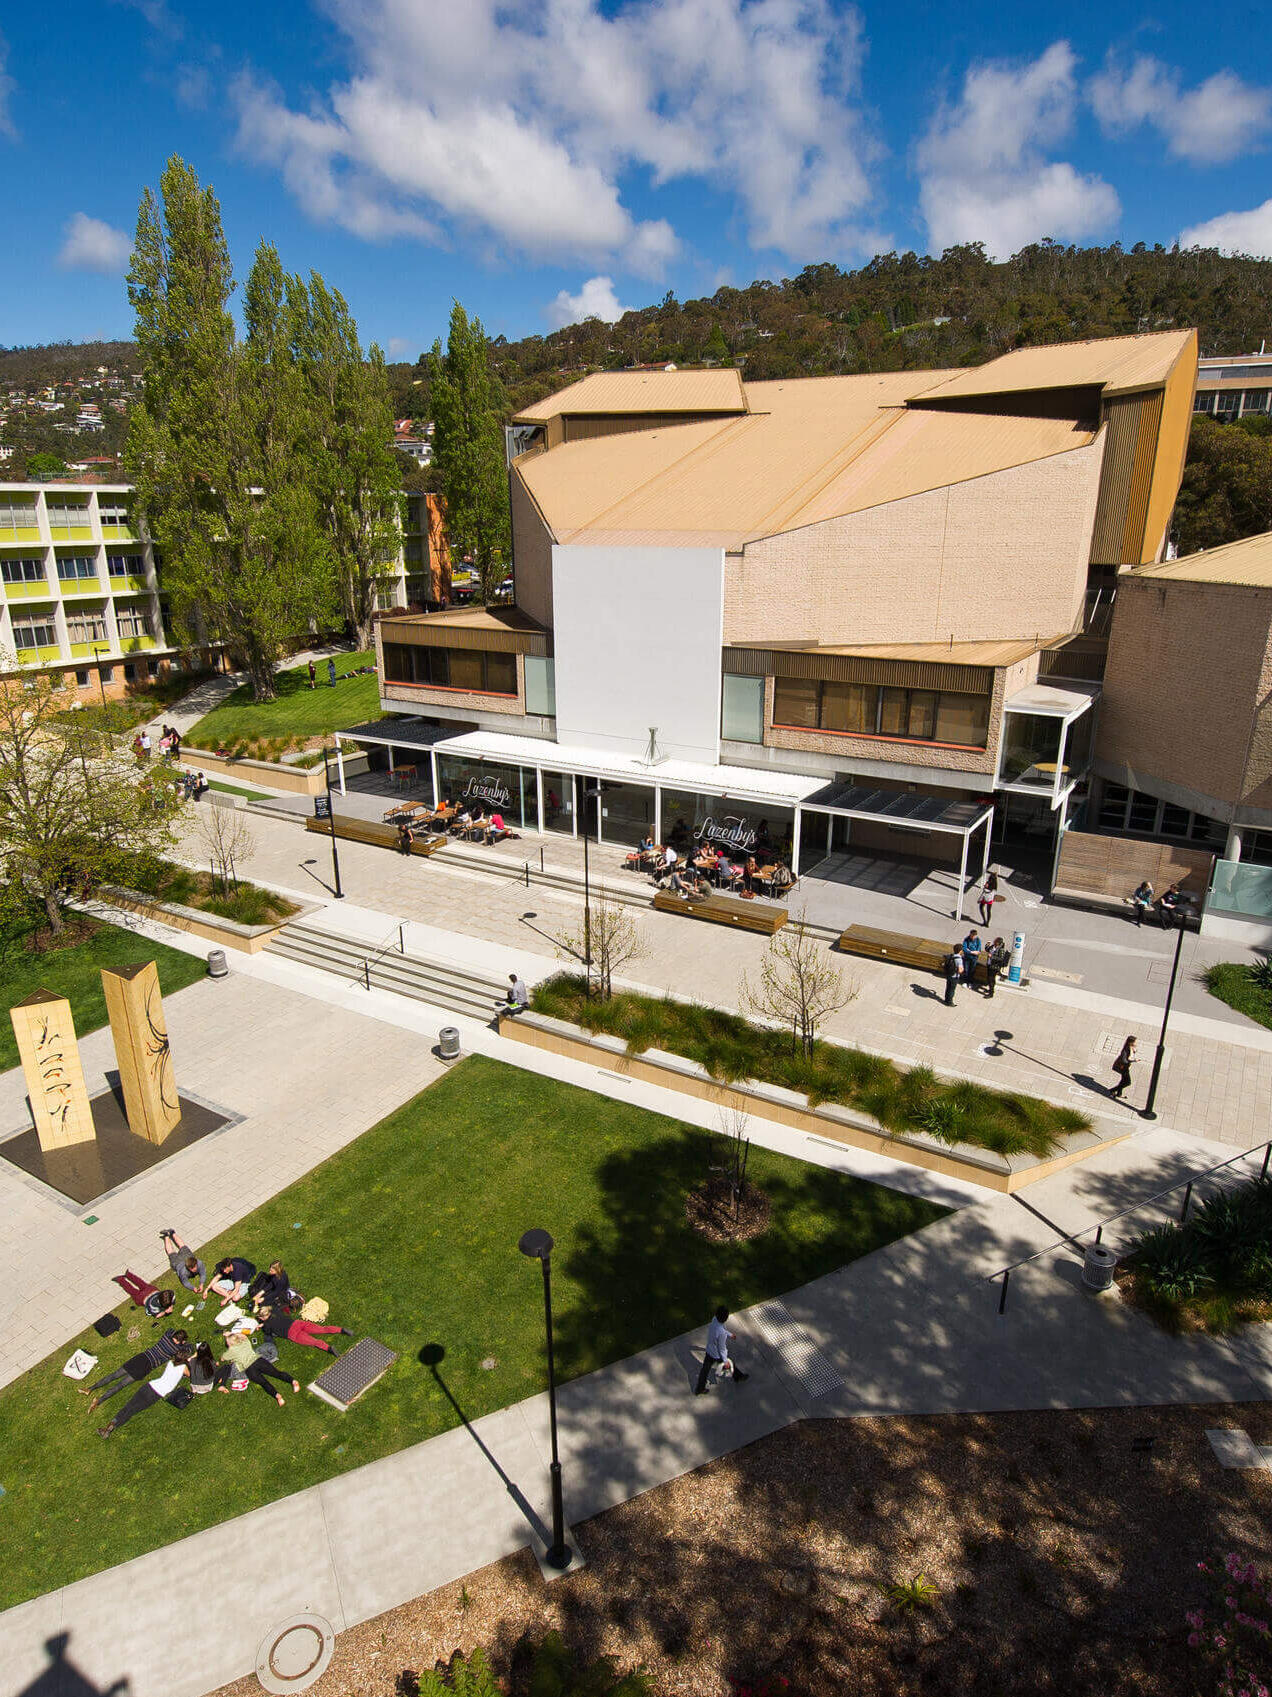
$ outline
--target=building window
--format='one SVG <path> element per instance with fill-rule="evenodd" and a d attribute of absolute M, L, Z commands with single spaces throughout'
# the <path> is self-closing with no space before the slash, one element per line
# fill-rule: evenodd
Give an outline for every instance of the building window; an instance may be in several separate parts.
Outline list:
<path fill-rule="evenodd" d="M 126 662 L 123 667 L 125 682 L 135 682 L 137 678 L 137 668 L 134 662 Z"/>
<path fill-rule="evenodd" d="M 0 496 L 0 532 L 36 529 L 38 525 L 34 500 L 26 501 L 16 497 L 8 497 Z"/>
<path fill-rule="evenodd" d="M 149 636 L 151 633 L 148 616 L 142 607 L 123 605 L 116 608 L 116 619 L 120 639 Z"/>
<path fill-rule="evenodd" d="M 6 583 L 28 583 L 45 581 L 45 570 L 42 560 L 29 558 L 13 558 L 0 561 L 0 578 Z"/>
<path fill-rule="evenodd" d="M 104 642 L 109 638 L 104 615 L 100 613 L 84 613 L 67 616 L 68 636 L 71 643 L 81 643 Z"/>
<path fill-rule="evenodd" d="M 516 657 L 513 653 L 407 645 L 384 642 L 383 649 L 386 681 L 478 693 L 517 696 Z"/>
<path fill-rule="evenodd" d="M 729 674 L 723 676 L 721 733 L 723 739 L 758 744 L 763 742 L 764 678 Z"/>
<path fill-rule="evenodd" d="M 547 657 L 528 655 L 525 660 L 526 712 L 552 718 L 556 713 L 554 667 L 554 660 Z"/>
<path fill-rule="evenodd" d="M 1214 391 L 1206 393 L 1198 392 L 1194 400 L 1194 413 L 1214 415 L 1216 395 Z"/>
<path fill-rule="evenodd" d="M 1109 832 L 1187 840 L 1196 846 L 1221 849 L 1226 841 L 1227 826 L 1221 822 L 1175 805 L 1159 801 L 1156 797 L 1115 784 L 1105 784 L 1097 823 L 1101 829 Z M 1249 858 L 1243 846 L 1242 859 Z"/>
<path fill-rule="evenodd" d="M 103 526 L 112 526 L 131 529 L 131 517 L 126 504 L 121 498 L 98 496 L 98 508 L 100 521 Z"/>
<path fill-rule="evenodd" d="M 58 646 L 55 623 L 50 619 L 16 618 L 13 621 L 14 644 L 19 652 Z"/>
<path fill-rule="evenodd" d="M 65 582 L 71 582 L 83 580 L 95 580 L 97 576 L 95 559 L 91 556 L 59 556 L 57 561 L 58 578 Z"/>
<path fill-rule="evenodd" d="M 86 687 L 90 681 L 90 672 L 86 669 L 78 669 L 75 674 L 77 686 Z"/>
<path fill-rule="evenodd" d="M 803 729 L 982 748 L 987 744 L 990 697 L 959 693 L 785 677 L 775 679 L 773 722 L 776 728 Z"/>
<path fill-rule="evenodd" d="M 144 563 L 141 555 L 129 554 L 108 554 L 107 559 L 110 577 L 144 576 Z"/>
<path fill-rule="evenodd" d="M 79 501 L 50 497 L 47 502 L 48 523 L 54 528 L 88 528 L 90 524 L 87 500 Z"/>

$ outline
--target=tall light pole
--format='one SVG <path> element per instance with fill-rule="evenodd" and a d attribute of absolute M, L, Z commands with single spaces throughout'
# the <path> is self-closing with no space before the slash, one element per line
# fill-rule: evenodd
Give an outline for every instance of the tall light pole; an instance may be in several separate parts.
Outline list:
<path fill-rule="evenodd" d="M 555 1243 L 549 1233 L 541 1228 L 534 1228 L 522 1234 L 518 1247 L 526 1257 L 540 1260 L 543 1276 L 547 1349 L 549 1404 L 551 1438 L 552 1544 L 544 1558 L 550 1566 L 563 1571 L 571 1563 L 573 1553 L 565 1539 L 561 1470 L 558 1449 L 557 1419 L 550 1275 L 550 1255 Z"/>
<path fill-rule="evenodd" d="M 589 856 L 589 814 L 588 801 L 595 797 L 598 811 L 598 837 L 599 828 L 600 784 L 583 777 L 582 786 L 584 803 L 583 814 L 584 882 L 585 909 L 584 916 L 584 962 L 587 975 L 588 992 L 590 996 L 592 959 L 591 944 Z"/>
<path fill-rule="evenodd" d="M 1155 1102 L 1161 1069 L 1164 1061 L 1166 1035 L 1179 968 L 1185 931 L 1184 917 L 1181 912 L 1178 917 L 1178 935 L 1165 1004 L 1162 1024 L 1156 1048 L 1145 1107 L 1142 1111 L 1142 1117 L 1148 1120 L 1156 1120 Z"/>
<path fill-rule="evenodd" d="M 94 645 L 93 650 L 94 658 L 97 663 L 100 693 L 103 707 L 108 703 L 105 695 L 104 680 L 99 656 L 103 653 L 109 653 L 109 647 L 100 647 Z"/>
<path fill-rule="evenodd" d="M 334 882 L 335 886 L 334 894 L 337 899 L 343 899 L 343 893 L 338 862 L 337 844 L 330 772 L 327 749 L 324 741 L 323 750 L 324 768 L 326 787 L 326 797 L 330 832 Z"/>

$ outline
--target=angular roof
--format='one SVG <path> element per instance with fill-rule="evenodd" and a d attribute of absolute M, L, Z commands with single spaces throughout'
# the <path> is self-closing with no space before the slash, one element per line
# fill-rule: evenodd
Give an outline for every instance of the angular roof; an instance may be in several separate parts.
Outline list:
<path fill-rule="evenodd" d="M 557 541 L 603 545 L 706 545 L 737 549 L 747 542 L 1089 445 L 1094 434 L 1069 420 L 909 409 L 905 403 L 953 374 L 928 371 L 761 382 L 746 385 L 747 413 L 735 418 L 709 419 L 572 442 L 514 462 L 514 468 Z M 644 405 L 651 411 L 666 411 L 652 395 Z M 657 383 L 677 374 L 640 374 Z"/>
<path fill-rule="evenodd" d="M 973 369 L 954 374 L 946 381 L 928 391 L 927 399 L 949 399 L 1062 387 L 1100 386 L 1107 397 L 1162 384 L 1181 355 L 1196 338 L 1194 329 L 1118 337 L 1101 338 L 1014 350 Z"/>
<path fill-rule="evenodd" d="M 519 412 L 514 423 L 545 423 L 557 415 L 588 416 L 640 413 L 743 413 L 748 409 L 740 371 L 733 368 L 664 371 L 627 371 L 593 373 Z"/>
<path fill-rule="evenodd" d="M 1160 581 L 1182 581 L 1266 588 L 1272 588 L 1272 532 L 1264 532 L 1242 540 L 1173 560 L 1136 567 L 1128 576 L 1134 578 L 1149 578 Z"/>

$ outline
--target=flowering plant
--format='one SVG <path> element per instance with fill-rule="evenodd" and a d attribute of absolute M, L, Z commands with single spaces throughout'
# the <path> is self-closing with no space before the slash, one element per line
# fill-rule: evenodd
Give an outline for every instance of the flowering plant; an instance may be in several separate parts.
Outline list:
<path fill-rule="evenodd" d="M 1189 1647 L 1200 1652 L 1216 1671 L 1216 1697 L 1272 1697 L 1267 1680 L 1272 1676 L 1272 1584 L 1264 1580 L 1252 1563 L 1244 1563 L 1239 1556 L 1229 1553 L 1220 1567 L 1211 1562 L 1198 1562 L 1198 1569 L 1208 1580 L 1211 1596 L 1207 1607 L 1190 1609 L 1186 1614 Z"/>

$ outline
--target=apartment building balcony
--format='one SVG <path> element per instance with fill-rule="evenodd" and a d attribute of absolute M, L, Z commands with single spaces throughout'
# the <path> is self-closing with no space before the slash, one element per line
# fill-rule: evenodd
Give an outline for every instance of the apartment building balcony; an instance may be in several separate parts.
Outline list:
<path fill-rule="evenodd" d="M 46 579 L 17 582 L 5 582 L 3 587 L 6 599 L 51 600 L 56 598 L 55 592 Z"/>

